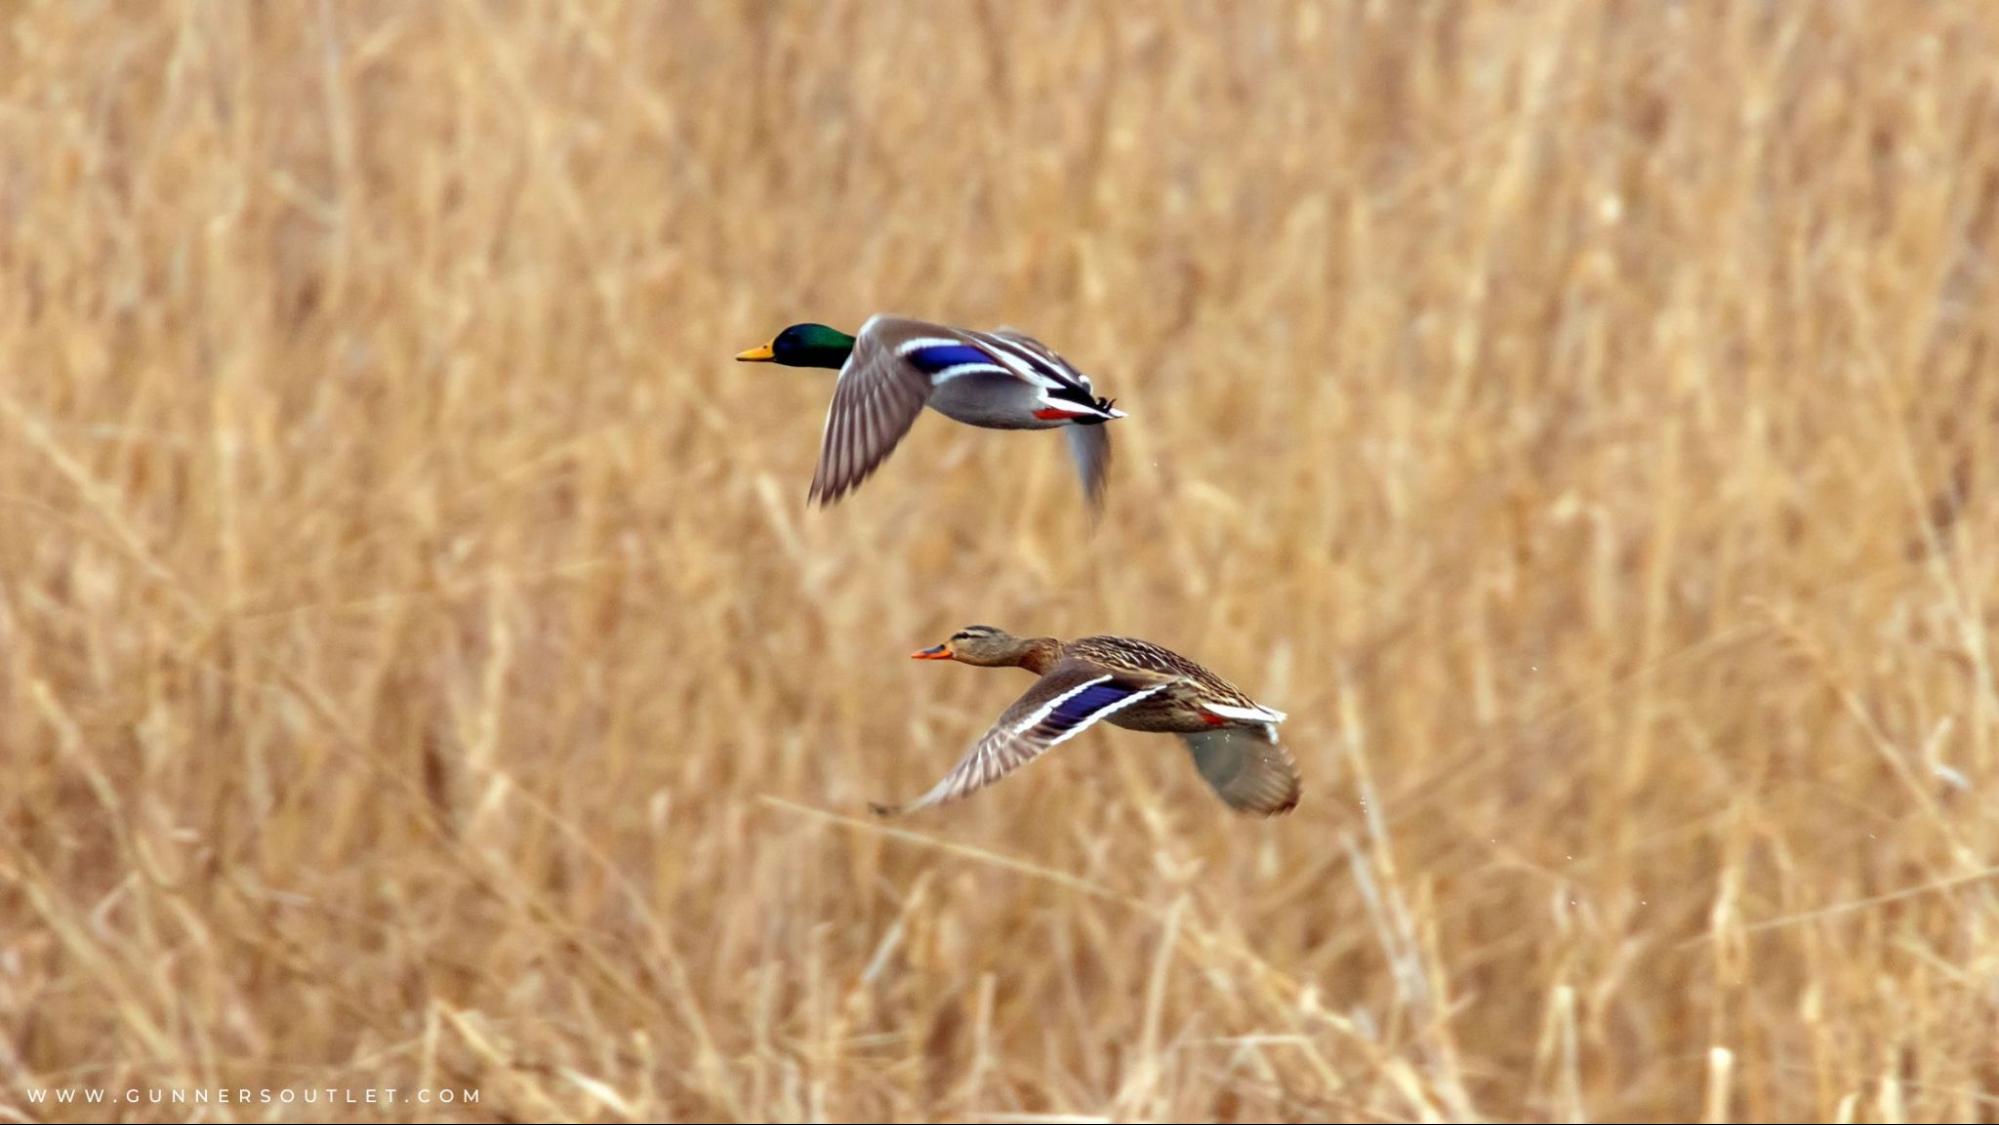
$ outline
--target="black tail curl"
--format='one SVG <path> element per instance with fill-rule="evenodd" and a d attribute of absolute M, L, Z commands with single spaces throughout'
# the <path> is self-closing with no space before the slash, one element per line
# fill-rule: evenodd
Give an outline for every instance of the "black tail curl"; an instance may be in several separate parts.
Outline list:
<path fill-rule="evenodd" d="M 1074 420 L 1074 424 L 1081 425 L 1100 425 L 1110 420 L 1106 417 L 1079 417 Z M 1109 398 L 1097 398 L 1093 404 L 1095 408 L 1108 414 L 1114 407 L 1114 400 Z"/>

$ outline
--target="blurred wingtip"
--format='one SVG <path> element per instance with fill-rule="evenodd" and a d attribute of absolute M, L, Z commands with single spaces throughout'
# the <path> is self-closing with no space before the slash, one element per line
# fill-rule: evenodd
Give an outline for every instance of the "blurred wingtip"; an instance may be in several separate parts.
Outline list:
<path fill-rule="evenodd" d="M 1101 524 L 1106 506 L 1106 489 L 1103 482 L 1098 482 L 1095 487 L 1086 487 L 1086 508 L 1089 524 L 1092 530 Z"/>
<path fill-rule="evenodd" d="M 1084 494 L 1092 528 L 1098 523 L 1104 510 L 1108 487 L 1111 452 L 1108 437 L 1101 425 L 1081 426 L 1069 426 L 1066 438 Z"/>
<path fill-rule="evenodd" d="M 1232 805 L 1239 814 L 1269 819 L 1289 814 L 1299 805 L 1301 795 L 1300 790 L 1296 784 L 1275 800 L 1267 804 L 1245 803 Z"/>

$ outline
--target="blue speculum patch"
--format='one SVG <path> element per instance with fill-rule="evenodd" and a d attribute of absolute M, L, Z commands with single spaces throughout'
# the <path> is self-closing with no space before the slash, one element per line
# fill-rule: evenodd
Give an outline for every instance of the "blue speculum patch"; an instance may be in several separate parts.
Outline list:
<path fill-rule="evenodd" d="M 1078 724 L 1097 711 L 1118 701 L 1131 694 L 1130 690 L 1111 684 L 1097 684 L 1062 702 L 1049 717 L 1051 721 L 1064 728 Z"/>
<path fill-rule="evenodd" d="M 954 366 L 970 363 L 993 363 L 992 357 L 972 345 L 941 345 L 918 349 L 910 353 L 908 357 L 915 366 L 926 373 L 935 374 Z"/>

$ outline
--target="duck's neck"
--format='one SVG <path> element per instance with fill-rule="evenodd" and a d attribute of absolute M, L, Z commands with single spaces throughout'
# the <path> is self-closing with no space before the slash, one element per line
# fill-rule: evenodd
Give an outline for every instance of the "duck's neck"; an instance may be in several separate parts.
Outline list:
<path fill-rule="evenodd" d="M 1061 641 L 1048 637 L 1038 637 L 1023 640 L 1016 664 L 1030 671 L 1042 676 L 1060 660 L 1062 649 Z"/>
<path fill-rule="evenodd" d="M 803 350 L 785 361 L 788 366 L 823 368 L 837 371 L 843 368 L 852 352 L 851 340 L 847 345 L 838 347 L 816 347 L 809 350 Z"/>

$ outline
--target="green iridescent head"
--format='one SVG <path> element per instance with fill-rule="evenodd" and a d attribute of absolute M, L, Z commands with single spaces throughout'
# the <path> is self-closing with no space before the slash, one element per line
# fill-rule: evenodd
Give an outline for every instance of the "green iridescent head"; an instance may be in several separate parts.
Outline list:
<path fill-rule="evenodd" d="M 772 362 L 793 367 L 817 367 L 839 369 L 844 365 L 855 344 L 855 338 L 823 324 L 802 323 L 786 327 L 770 343 L 738 353 L 736 360 L 747 362 Z"/>

